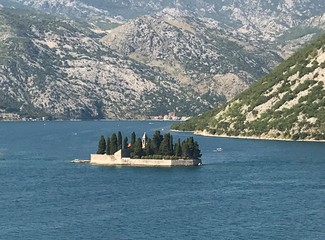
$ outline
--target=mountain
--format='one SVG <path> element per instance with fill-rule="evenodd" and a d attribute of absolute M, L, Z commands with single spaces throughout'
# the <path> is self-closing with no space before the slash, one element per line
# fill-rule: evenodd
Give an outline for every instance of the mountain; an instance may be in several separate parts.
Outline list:
<path fill-rule="evenodd" d="M 232 99 L 258 79 L 266 74 L 275 66 L 294 51 L 321 34 L 325 28 L 324 19 L 325 3 L 321 0 L 279 0 L 275 1 L 245 0 L 226 1 L 222 0 L 178 0 L 174 1 L 152 0 L 148 1 L 138 0 L 0 0 L 2 16 L 1 27 L 4 33 L 0 40 L 0 52 L 5 57 L 1 60 L 0 85 L 3 92 L 1 112 L 17 112 L 24 115 L 50 115 L 61 118 L 140 118 L 151 115 L 160 115 L 175 111 L 180 115 L 194 115 L 219 104 Z"/>
<path fill-rule="evenodd" d="M 276 48 L 279 49 L 278 54 L 285 58 L 292 54 L 307 43 L 318 38 L 324 33 L 325 27 L 325 12 L 324 14 L 317 16 L 311 18 L 298 25 L 288 29 L 278 36 L 272 45 Z"/>
<path fill-rule="evenodd" d="M 224 99 L 229 100 L 248 87 L 252 82 L 268 73 L 275 65 L 282 60 L 278 55 L 266 46 L 262 44 L 258 45 L 242 39 L 231 36 L 225 32 L 218 22 L 207 18 L 196 18 L 189 14 L 185 14 L 175 9 L 165 9 L 155 15 L 145 16 L 129 21 L 125 24 L 113 29 L 102 39 L 102 43 L 114 50 L 137 61 L 150 66 L 157 67 L 170 74 L 181 83 L 192 88 L 195 91 L 204 96 L 209 96 L 209 102 L 214 105 L 219 103 Z"/>
<path fill-rule="evenodd" d="M 141 16 L 154 14 L 161 11 L 166 8 L 174 8 L 180 11 L 194 14 L 198 17 L 205 17 L 213 19 L 229 27 L 233 27 L 237 33 L 249 37 L 253 40 L 263 39 L 268 40 L 276 39 L 278 35 L 289 29 L 311 20 L 316 17 L 324 14 L 325 10 L 325 4 L 323 0 L 277 0 L 273 1 L 255 0 L 234 0 L 230 1 L 218 0 L 125 0 L 118 1 L 114 0 L 71 0 L 67 1 L 63 0 L 0 0 L 0 3 L 6 6 L 12 4 L 31 7 L 40 10 L 52 13 L 66 14 L 84 18 L 90 15 L 103 15 L 125 19 L 133 19 Z"/>
<path fill-rule="evenodd" d="M 149 67 L 125 57 L 111 50 L 100 43 L 101 35 L 90 30 L 92 26 L 79 22 L 35 13 L 24 10 L 0 9 L 0 30 L 2 34 L 0 40 L 0 99 L 0 111 L 17 113 L 23 116 L 51 116 L 57 118 L 140 118 L 145 116 L 158 115 L 176 111 L 183 115 L 201 111 L 209 106 L 209 103 L 203 100 L 192 91 L 179 85 L 177 81 L 157 68 Z"/>
<path fill-rule="evenodd" d="M 287 57 L 309 40 L 316 38 L 319 30 L 324 30 L 324 22 L 325 2 L 322 0 L 278 0 L 274 1 L 254 0 L 234 0 L 230 1 L 218 0 L 125 0 L 118 1 L 114 0 L 4 0 L 0 0 L 0 4 L 6 7 L 25 8 L 32 8 L 49 13 L 74 17 L 91 22 L 104 29 L 110 29 L 124 22 L 129 19 L 133 19 L 146 15 L 152 15 L 169 8 L 174 8 L 183 13 L 194 15 L 197 18 L 208 18 L 218 22 L 224 30 L 231 34 L 257 43 L 262 41 L 274 44 L 279 52 L 283 57 Z"/>
<path fill-rule="evenodd" d="M 321 0 L 280 0 L 274 1 L 252 0 L 235 0 L 231 1 L 217 0 L 152 0 L 148 1 L 140 0 L 71 0 L 67 2 L 63 0 L 4 0 L 50 13 L 73 16 L 84 20 L 105 31 L 111 29 L 102 43 L 120 53 L 144 64 L 158 67 L 172 75 L 177 80 L 188 85 L 198 87 L 198 91 L 212 106 L 230 99 L 238 93 L 247 88 L 250 83 L 268 73 L 270 69 L 308 42 L 320 36 L 325 31 L 325 2 Z M 202 54 L 208 58 L 204 59 L 197 59 Z M 185 45 L 186 41 L 191 41 L 190 46 Z M 160 42 L 152 42 L 151 38 Z"/>
<path fill-rule="evenodd" d="M 325 140 L 325 90 L 324 86 L 325 80 L 325 34 L 321 38 L 297 52 L 291 57 L 277 67 L 268 75 L 257 82 L 231 102 L 221 107 L 194 118 L 183 124 L 175 125 L 173 129 L 182 130 L 196 130 L 215 135 L 241 136 L 248 137 L 259 137 L 300 140 L 304 139 Z"/>

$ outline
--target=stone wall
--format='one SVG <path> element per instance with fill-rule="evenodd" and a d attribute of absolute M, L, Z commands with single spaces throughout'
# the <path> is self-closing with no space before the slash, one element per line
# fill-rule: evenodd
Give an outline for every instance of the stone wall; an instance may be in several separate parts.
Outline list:
<path fill-rule="evenodd" d="M 90 157 L 90 163 L 92 164 L 103 165 L 107 165 L 108 163 L 112 163 L 116 161 L 115 157 L 113 156 L 115 155 L 105 155 L 95 154 L 91 154 Z"/>
<path fill-rule="evenodd" d="M 167 167 L 171 166 L 171 160 L 166 160 L 148 159 L 137 159 L 123 158 L 122 161 L 123 161 L 123 165 L 134 166 L 158 166 Z"/>

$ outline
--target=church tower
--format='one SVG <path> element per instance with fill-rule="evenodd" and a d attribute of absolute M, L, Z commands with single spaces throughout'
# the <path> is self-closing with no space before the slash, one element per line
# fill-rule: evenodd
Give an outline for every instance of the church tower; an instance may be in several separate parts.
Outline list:
<path fill-rule="evenodd" d="M 146 132 L 144 132 L 142 139 L 142 149 L 144 149 L 145 148 L 147 144 L 148 138 L 146 134 Z"/>

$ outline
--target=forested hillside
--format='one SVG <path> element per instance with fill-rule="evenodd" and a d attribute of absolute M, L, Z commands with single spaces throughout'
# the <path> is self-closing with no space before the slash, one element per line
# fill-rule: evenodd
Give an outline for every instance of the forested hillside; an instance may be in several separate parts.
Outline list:
<path fill-rule="evenodd" d="M 257 82 L 251 87 L 229 103 L 220 108 L 215 109 L 197 117 L 195 117 L 183 124 L 174 125 L 174 129 L 181 130 L 196 130 L 215 135 L 262 137 L 288 139 L 306 139 L 325 140 L 325 90 L 324 86 L 325 80 L 325 36 L 323 36 L 316 41 L 302 49 L 296 53 L 286 61 L 278 66 L 268 75 Z"/>

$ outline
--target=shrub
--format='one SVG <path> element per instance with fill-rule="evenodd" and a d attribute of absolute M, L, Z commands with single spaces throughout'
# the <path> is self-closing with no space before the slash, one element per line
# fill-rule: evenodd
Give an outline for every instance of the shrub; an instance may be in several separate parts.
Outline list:
<path fill-rule="evenodd" d="M 293 138 L 291 139 L 295 141 L 298 140 L 300 138 L 300 134 L 296 133 L 297 134 L 293 134 L 291 138 Z"/>

